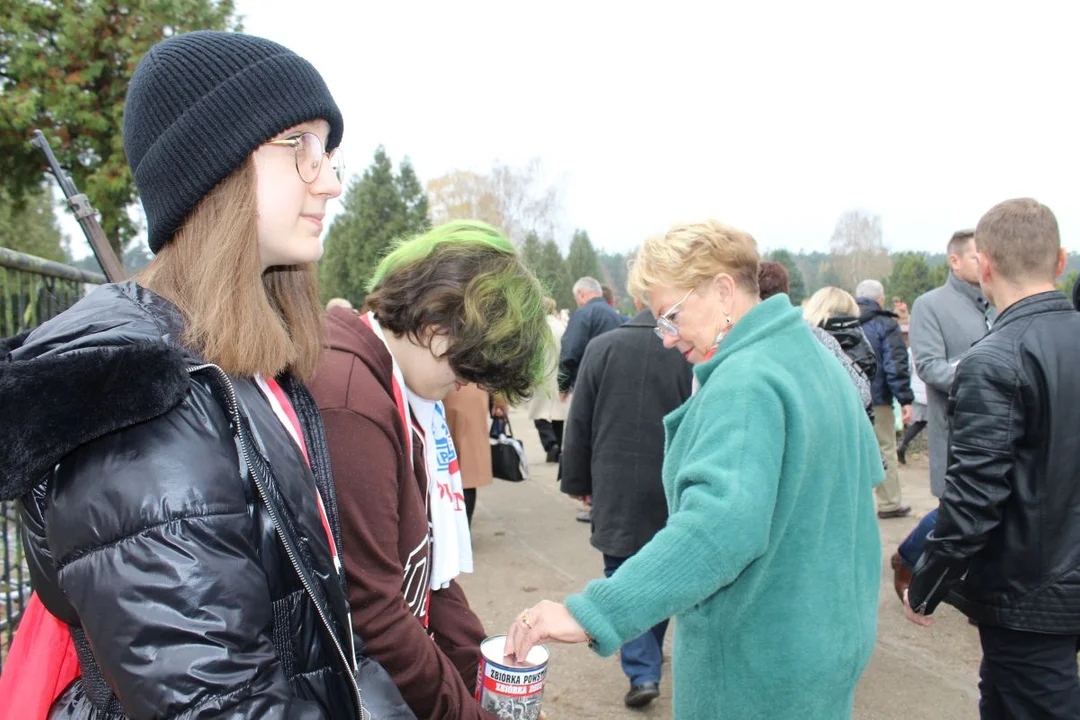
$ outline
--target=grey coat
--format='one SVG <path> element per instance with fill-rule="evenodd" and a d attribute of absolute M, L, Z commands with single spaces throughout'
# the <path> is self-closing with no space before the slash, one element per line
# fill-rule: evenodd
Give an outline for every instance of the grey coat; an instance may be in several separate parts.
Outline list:
<path fill-rule="evenodd" d="M 666 349 L 654 334 L 655 320 L 647 310 L 628 323 L 589 342 L 582 361 L 564 435 L 561 490 L 570 495 L 592 495 L 592 545 L 606 555 L 624 558 L 632 556 L 665 526 L 668 511 L 662 480 L 664 445 L 663 417 L 691 397 L 691 367 L 676 349 Z"/>
<path fill-rule="evenodd" d="M 947 402 L 958 362 L 971 346 L 986 334 L 997 313 L 978 289 L 950 273 L 946 284 L 919 297 L 912 306 L 909 337 L 918 376 L 927 384 L 928 436 L 930 455 L 931 489 L 934 496 L 939 497 L 944 493 L 948 451 L 948 433 Z"/>

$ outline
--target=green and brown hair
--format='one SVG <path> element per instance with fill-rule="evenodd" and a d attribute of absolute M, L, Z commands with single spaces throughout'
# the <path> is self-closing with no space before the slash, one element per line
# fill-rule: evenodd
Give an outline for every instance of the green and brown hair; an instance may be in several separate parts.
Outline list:
<path fill-rule="evenodd" d="M 545 378 L 547 349 L 552 342 L 541 284 L 524 265 L 513 245 L 494 228 L 478 221 L 451 221 L 416 237 L 399 242 L 379 264 L 369 284 L 366 302 L 384 328 L 422 344 L 429 344 L 433 334 L 447 333 L 451 342 L 446 356 L 457 377 L 504 396 L 511 404 L 527 398 Z"/>

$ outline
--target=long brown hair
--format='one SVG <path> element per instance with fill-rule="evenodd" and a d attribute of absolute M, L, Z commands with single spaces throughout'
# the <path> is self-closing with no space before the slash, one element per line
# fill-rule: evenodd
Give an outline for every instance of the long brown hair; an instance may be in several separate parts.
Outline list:
<path fill-rule="evenodd" d="M 304 381 L 315 374 L 322 348 L 323 322 L 314 264 L 274 267 L 263 272 L 258 248 L 256 182 L 255 166 L 250 158 L 204 197 L 174 236 L 138 278 L 138 283 L 174 303 L 185 317 L 184 344 L 231 375 L 273 377 L 287 371 Z"/>

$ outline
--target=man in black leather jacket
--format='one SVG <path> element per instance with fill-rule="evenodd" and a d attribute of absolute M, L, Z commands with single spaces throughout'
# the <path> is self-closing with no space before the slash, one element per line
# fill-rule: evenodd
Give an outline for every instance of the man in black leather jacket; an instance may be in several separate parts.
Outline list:
<path fill-rule="evenodd" d="M 933 623 L 929 616 L 943 599 L 978 623 L 984 655 L 980 672 L 981 718 L 1080 718 L 1080 682 L 1077 677 L 1077 653 L 1080 648 L 1080 442 L 1077 432 L 1080 421 L 1080 316 L 1054 283 L 1066 264 L 1056 220 L 1050 209 L 1029 198 L 1000 202 L 981 219 L 976 231 L 982 289 L 994 305 L 1003 310 L 991 330 L 960 362 L 949 398 L 950 431 L 948 471 L 937 520 L 905 599 L 907 617 L 921 626 Z"/>

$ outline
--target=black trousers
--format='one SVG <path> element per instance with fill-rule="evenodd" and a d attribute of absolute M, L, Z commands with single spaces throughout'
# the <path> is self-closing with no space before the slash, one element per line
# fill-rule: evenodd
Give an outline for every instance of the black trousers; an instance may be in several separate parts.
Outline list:
<path fill-rule="evenodd" d="M 469 488 L 463 490 L 466 508 L 467 520 L 470 527 L 476 504 L 477 496 L 477 488 Z"/>
<path fill-rule="evenodd" d="M 906 427 L 903 436 L 897 450 L 903 451 L 912 440 L 926 427 L 927 423 L 925 420 L 912 423 Z"/>
<path fill-rule="evenodd" d="M 551 421 L 547 420 L 536 420 L 534 423 L 540 437 L 541 442 L 545 451 L 549 451 L 555 445 L 561 445 L 564 426 L 564 421 L 560 420 Z"/>
<path fill-rule="evenodd" d="M 980 669 L 980 720 L 1040 720 L 1080 718 L 1080 682 L 1077 675 L 1077 655 L 1080 650 L 1080 636 L 1041 634 L 980 625 L 979 629 L 984 657 Z"/>

